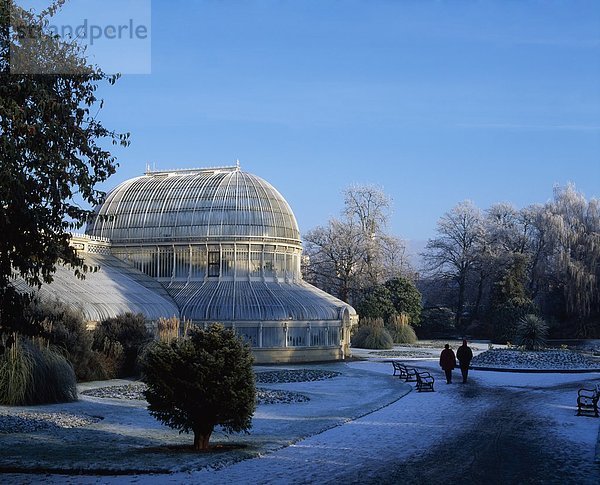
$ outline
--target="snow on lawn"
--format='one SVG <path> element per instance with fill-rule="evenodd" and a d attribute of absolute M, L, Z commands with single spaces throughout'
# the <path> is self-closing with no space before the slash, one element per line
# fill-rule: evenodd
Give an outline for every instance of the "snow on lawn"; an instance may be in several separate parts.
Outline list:
<path fill-rule="evenodd" d="M 589 357 L 573 351 L 552 349 L 540 351 L 527 351 L 516 349 L 491 349 L 474 357 L 471 365 L 478 367 L 520 369 L 561 370 L 596 370 L 600 369 L 600 359 Z"/>
<path fill-rule="evenodd" d="M 540 418 L 537 426 L 548 426 L 547 446 L 555 451 L 566 443 L 575 443 L 578 455 L 586 462 L 592 463 L 600 419 L 575 416 L 577 388 L 600 382 L 600 373 L 592 372 L 581 374 L 540 374 L 482 371 L 471 370 L 468 383 L 447 385 L 435 359 L 411 360 L 411 365 L 432 373 L 436 380 L 434 393 L 418 393 L 413 390 L 400 399 L 390 397 L 390 389 L 400 397 L 409 386 L 392 377 L 392 364 L 380 360 L 360 361 L 321 367 L 341 372 L 341 376 L 318 382 L 275 384 L 272 388 L 300 392 L 312 397 L 309 403 L 258 406 L 252 435 L 236 437 L 235 442 L 251 441 L 266 436 L 279 437 L 280 445 L 263 447 L 260 456 L 236 462 L 218 460 L 215 466 L 196 471 L 157 475 L 109 476 L 104 477 L 44 475 L 44 483 L 117 483 L 121 482 L 166 483 L 198 482 L 221 483 L 320 483 L 374 481 L 392 464 L 421 459 L 438 446 L 477 423 L 492 430 L 497 423 L 485 421 L 491 409 L 503 408 L 498 396 L 512 396 L 512 404 L 521 406 L 534 416 Z M 26 475 L 4 475 L 7 480 L 20 483 L 28 480 Z M 460 381 L 460 372 L 455 370 L 454 379 Z"/>

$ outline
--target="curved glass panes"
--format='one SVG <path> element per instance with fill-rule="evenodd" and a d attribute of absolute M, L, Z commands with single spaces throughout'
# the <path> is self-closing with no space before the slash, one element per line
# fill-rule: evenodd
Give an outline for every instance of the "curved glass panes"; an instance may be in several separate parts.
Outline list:
<path fill-rule="evenodd" d="M 139 243 L 143 244 L 195 240 L 199 238 L 245 240 L 257 239 L 263 241 L 267 239 L 277 239 L 300 244 L 300 235 L 296 220 L 290 207 L 278 191 L 266 181 L 254 175 L 243 172 L 235 168 L 188 171 L 157 172 L 126 181 L 109 193 L 104 203 L 98 207 L 86 230 L 87 235 L 110 238 L 113 244 Z"/>
<path fill-rule="evenodd" d="M 180 318 L 196 323 L 220 322 L 235 329 L 254 348 L 273 349 L 277 348 L 338 347 L 342 337 L 343 313 L 356 315 L 352 307 L 303 281 L 300 269 L 302 249 L 297 222 L 290 207 L 278 191 L 263 179 L 232 168 L 155 172 L 124 182 L 109 193 L 104 203 L 97 208 L 86 230 L 87 235 L 111 239 L 111 253 L 154 279 L 178 309 Z"/>

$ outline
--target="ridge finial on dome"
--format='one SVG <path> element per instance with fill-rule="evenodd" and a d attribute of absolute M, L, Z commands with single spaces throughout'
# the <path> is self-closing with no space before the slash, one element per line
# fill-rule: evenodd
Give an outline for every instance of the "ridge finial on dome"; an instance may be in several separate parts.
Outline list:
<path fill-rule="evenodd" d="M 236 159 L 236 170 L 239 171 L 240 171 L 240 163 L 239 159 Z"/>

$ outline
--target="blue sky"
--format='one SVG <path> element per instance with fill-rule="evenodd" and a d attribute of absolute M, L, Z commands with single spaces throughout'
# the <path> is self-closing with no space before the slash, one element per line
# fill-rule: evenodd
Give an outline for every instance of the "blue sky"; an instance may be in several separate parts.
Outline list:
<path fill-rule="evenodd" d="M 152 1 L 152 74 L 126 75 L 114 86 L 100 88 L 106 105 L 100 116 L 107 127 L 131 132 L 133 142 L 127 150 L 117 150 L 121 167 L 105 188 L 143 172 L 147 162 L 161 169 L 227 165 L 239 158 L 243 169 L 267 179 L 284 195 L 294 210 L 303 233 L 337 215 L 342 207 L 341 191 L 351 183 L 376 183 L 394 198 L 391 232 L 410 240 L 424 240 L 434 235 L 437 219 L 459 201 L 470 198 L 482 209 L 497 201 L 510 201 L 519 207 L 551 198 L 553 185 L 572 182 L 589 197 L 600 195 L 600 1 L 383 1 L 371 0 L 173 1 Z"/>

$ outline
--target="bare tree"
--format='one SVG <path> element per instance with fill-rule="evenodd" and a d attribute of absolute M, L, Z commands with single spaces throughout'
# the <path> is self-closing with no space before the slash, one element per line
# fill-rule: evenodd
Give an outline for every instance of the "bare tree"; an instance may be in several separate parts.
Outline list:
<path fill-rule="evenodd" d="M 345 204 L 341 219 L 333 219 L 325 226 L 320 226 L 307 233 L 304 237 L 305 245 L 305 257 L 304 273 L 307 280 L 319 287 L 338 296 L 345 301 L 354 302 L 362 297 L 363 291 L 394 277 L 404 276 L 410 273 L 405 246 L 402 240 L 385 232 L 388 221 L 391 199 L 381 188 L 371 185 L 354 185 L 344 191 Z"/>
<path fill-rule="evenodd" d="M 340 297 L 343 301 L 350 302 L 353 290 L 360 289 L 367 251 L 362 229 L 350 222 L 331 219 L 326 226 L 320 226 L 308 232 L 304 237 L 305 245 L 305 255 L 309 258 L 305 268 L 305 278 L 310 282 L 323 289 Z"/>
<path fill-rule="evenodd" d="M 377 243 L 378 255 L 377 259 L 380 265 L 380 273 L 377 280 L 386 281 L 395 278 L 402 277 L 413 276 L 414 271 L 410 263 L 405 242 L 400 238 L 390 235 L 382 234 L 377 239 Z"/>
<path fill-rule="evenodd" d="M 363 185 L 355 184 L 344 190 L 344 214 L 348 220 L 354 221 L 359 224 L 364 234 L 372 238 L 379 233 L 384 231 L 389 219 L 392 200 L 379 186 L 369 184 Z"/>
<path fill-rule="evenodd" d="M 530 251 L 532 240 L 532 234 L 535 229 L 529 210 L 518 210 L 512 204 L 504 203 L 499 203 L 491 206 L 486 212 L 485 224 L 488 237 L 488 242 L 495 253 L 504 252 L 525 254 Z"/>
<path fill-rule="evenodd" d="M 465 304 L 465 293 L 468 277 L 476 266 L 484 243 L 484 227 L 481 211 L 470 201 L 465 201 L 460 203 L 448 212 L 438 221 L 437 228 L 438 236 L 428 241 L 423 256 L 426 271 L 432 276 L 452 281 L 457 287 L 456 314 L 455 319 L 457 328 L 462 330 L 462 321 Z"/>

